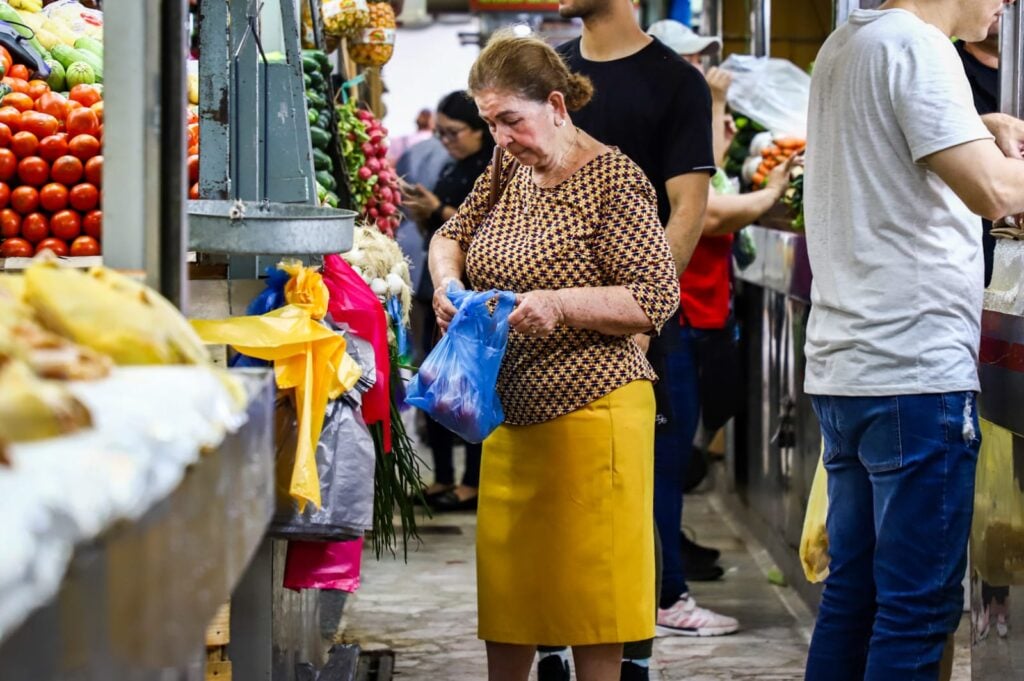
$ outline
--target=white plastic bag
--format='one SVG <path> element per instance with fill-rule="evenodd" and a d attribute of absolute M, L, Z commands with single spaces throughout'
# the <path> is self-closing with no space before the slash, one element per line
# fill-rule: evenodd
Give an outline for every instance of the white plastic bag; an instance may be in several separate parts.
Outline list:
<path fill-rule="evenodd" d="M 733 78 L 727 94 L 727 102 L 731 108 L 757 122 L 776 135 L 782 135 L 806 138 L 808 105 L 811 79 L 809 75 L 794 64 L 786 60 L 745 55 L 730 55 L 720 67 L 732 72 Z"/>

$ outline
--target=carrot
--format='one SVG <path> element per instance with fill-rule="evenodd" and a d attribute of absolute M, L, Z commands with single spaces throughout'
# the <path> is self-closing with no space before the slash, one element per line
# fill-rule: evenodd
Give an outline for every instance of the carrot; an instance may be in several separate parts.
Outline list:
<path fill-rule="evenodd" d="M 754 174 L 752 178 L 752 182 L 754 186 L 760 186 L 764 184 L 766 178 L 765 174 L 759 172 Z"/>

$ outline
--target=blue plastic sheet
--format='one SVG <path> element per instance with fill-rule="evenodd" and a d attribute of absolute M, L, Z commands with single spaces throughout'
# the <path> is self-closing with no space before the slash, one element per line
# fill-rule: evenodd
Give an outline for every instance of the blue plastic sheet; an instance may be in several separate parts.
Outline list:
<path fill-rule="evenodd" d="M 265 271 L 267 276 L 265 289 L 250 302 L 246 309 L 246 316 L 260 316 L 286 305 L 284 289 L 291 277 L 287 271 L 273 267 L 267 267 Z M 264 361 L 240 354 L 236 354 L 229 360 L 229 366 L 236 368 L 254 368 L 271 366 L 271 362 Z"/>
<path fill-rule="evenodd" d="M 409 384 L 406 402 L 425 411 L 438 422 L 470 443 L 480 443 L 504 421 L 504 412 L 495 388 L 506 348 L 509 329 L 508 319 L 515 306 L 515 293 L 498 291 L 468 292 L 449 288 L 448 296 L 458 310 L 447 332 L 423 362 L 418 373 Z"/>

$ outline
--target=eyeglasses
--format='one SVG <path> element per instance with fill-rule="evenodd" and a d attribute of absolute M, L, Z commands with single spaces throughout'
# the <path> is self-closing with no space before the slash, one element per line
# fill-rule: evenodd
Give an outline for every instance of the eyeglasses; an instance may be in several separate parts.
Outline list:
<path fill-rule="evenodd" d="M 447 129 L 438 127 L 435 132 L 436 137 L 443 141 L 447 140 L 450 141 L 455 141 L 464 132 L 469 129 L 467 125 L 459 128 L 451 128 Z"/>

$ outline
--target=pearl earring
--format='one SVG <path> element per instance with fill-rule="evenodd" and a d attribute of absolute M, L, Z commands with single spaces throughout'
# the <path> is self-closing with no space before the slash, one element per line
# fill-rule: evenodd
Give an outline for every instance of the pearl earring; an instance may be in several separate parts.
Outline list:
<path fill-rule="evenodd" d="M 562 119 L 557 122 L 557 126 L 559 127 L 563 127 L 567 124 L 566 123 L 565 119 Z"/>

